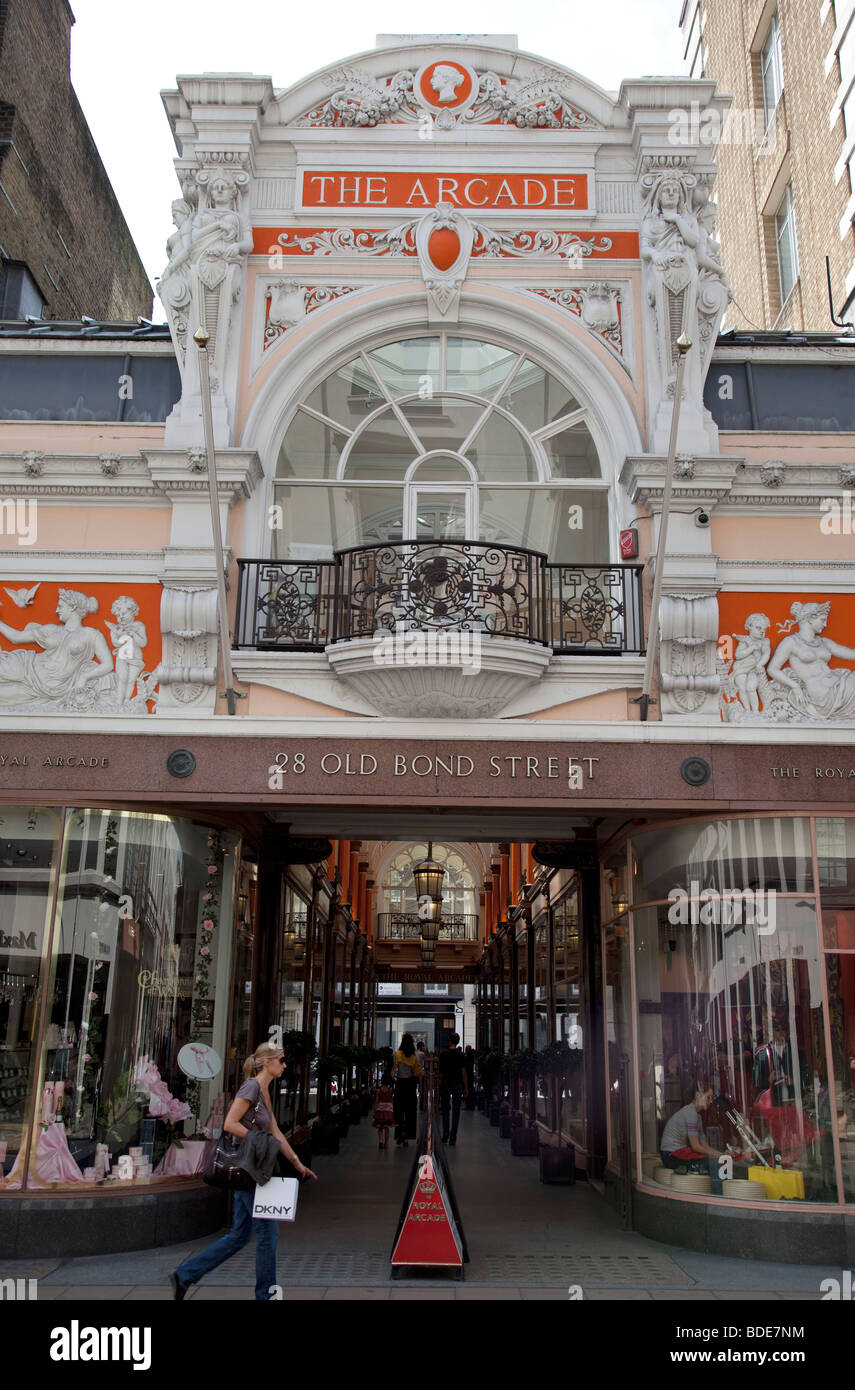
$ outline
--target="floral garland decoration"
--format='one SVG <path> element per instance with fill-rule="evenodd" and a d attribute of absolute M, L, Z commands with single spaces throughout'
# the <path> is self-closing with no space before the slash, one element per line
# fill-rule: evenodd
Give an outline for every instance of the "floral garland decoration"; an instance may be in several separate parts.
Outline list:
<path fill-rule="evenodd" d="M 205 860 L 208 879 L 208 889 L 201 895 L 200 910 L 201 918 L 197 934 L 197 950 L 194 977 L 194 988 L 189 1041 L 197 1041 L 201 1036 L 203 1022 L 207 1017 L 207 1003 L 209 996 L 211 955 L 216 933 L 219 925 L 225 851 L 219 831 L 212 831 L 207 840 L 208 853 Z M 199 1124 L 200 1084 L 198 1080 L 188 1080 L 185 1096 Z"/>

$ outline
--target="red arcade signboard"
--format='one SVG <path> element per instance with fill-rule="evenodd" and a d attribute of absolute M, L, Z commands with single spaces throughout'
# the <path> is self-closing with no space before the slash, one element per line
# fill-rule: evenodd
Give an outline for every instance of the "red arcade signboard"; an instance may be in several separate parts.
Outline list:
<path fill-rule="evenodd" d="M 451 1210 L 440 1171 L 434 1165 L 431 1155 L 424 1155 L 419 1159 L 418 1173 L 398 1238 L 390 1260 L 393 1267 L 408 1266 L 463 1267 L 462 1243 Z"/>

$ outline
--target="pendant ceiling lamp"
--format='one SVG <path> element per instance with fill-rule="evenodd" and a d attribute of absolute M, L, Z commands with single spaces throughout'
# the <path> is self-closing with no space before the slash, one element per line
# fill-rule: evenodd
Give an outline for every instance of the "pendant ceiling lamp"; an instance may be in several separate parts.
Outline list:
<path fill-rule="evenodd" d="M 445 876 L 445 870 L 443 865 L 432 859 L 432 840 L 428 845 L 427 858 L 414 864 L 412 870 L 414 884 L 417 898 L 420 904 L 426 906 L 431 903 L 437 906 L 436 916 L 441 915 L 442 889 Z"/>

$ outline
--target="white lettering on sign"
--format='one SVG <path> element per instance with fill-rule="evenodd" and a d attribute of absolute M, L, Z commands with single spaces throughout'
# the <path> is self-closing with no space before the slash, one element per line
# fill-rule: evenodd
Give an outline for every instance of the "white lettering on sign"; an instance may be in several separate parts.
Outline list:
<path fill-rule="evenodd" d="M 461 208 L 492 208 L 499 210 L 548 208 L 553 209 L 585 209 L 588 205 L 587 174 L 552 175 L 546 174 L 489 172 L 478 174 L 471 172 L 455 173 L 391 171 L 317 171 L 303 170 L 302 203 L 303 208 L 340 207 L 430 208 L 443 201 Z"/>
<path fill-rule="evenodd" d="M 585 755 L 529 754 L 490 755 L 486 764 L 491 779 L 551 781 L 565 777 L 570 790 L 580 790 L 595 777 L 595 766 L 600 760 L 599 756 Z M 442 778 L 468 778 L 476 772 L 478 766 L 472 755 L 447 752 L 410 754 L 397 752 L 387 754 L 383 770 L 391 771 L 393 777 Z M 324 752 L 315 765 L 325 776 L 370 777 L 380 772 L 383 754 L 349 752 Z M 282 790 L 291 778 L 301 776 L 312 769 L 311 755 L 302 750 L 287 751 L 279 750 L 268 770 L 269 790 Z"/>

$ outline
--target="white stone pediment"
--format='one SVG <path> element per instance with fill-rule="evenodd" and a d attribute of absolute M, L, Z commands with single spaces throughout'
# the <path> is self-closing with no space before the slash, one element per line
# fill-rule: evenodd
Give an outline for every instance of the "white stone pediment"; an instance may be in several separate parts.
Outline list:
<path fill-rule="evenodd" d="M 410 43 L 397 44 L 357 54 L 322 70 L 276 95 L 279 124 L 300 129 L 333 125 L 359 129 L 388 124 L 418 124 L 425 113 L 436 115 L 445 110 L 445 119 L 438 122 L 439 130 L 452 128 L 459 122 L 462 128 L 497 120 L 519 129 L 535 126 L 547 92 L 556 92 L 571 118 L 562 128 L 597 130 L 624 123 L 626 117 L 616 101 L 600 88 L 574 71 L 513 48 L 466 42 L 453 36 L 417 37 Z M 421 77 L 435 65 L 469 71 L 474 77 L 473 89 L 462 99 L 453 73 L 429 73 L 425 85 L 429 100 L 422 95 Z M 552 124 L 545 116 L 541 124 Z"/>

